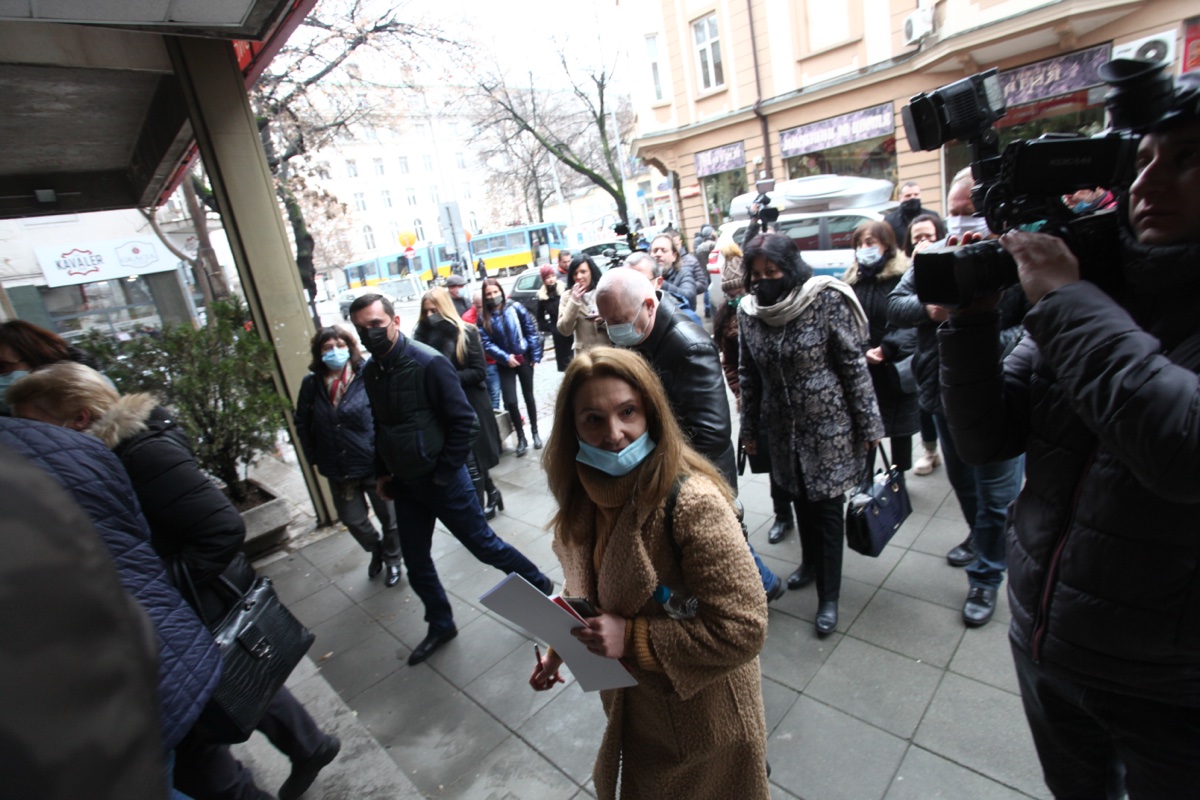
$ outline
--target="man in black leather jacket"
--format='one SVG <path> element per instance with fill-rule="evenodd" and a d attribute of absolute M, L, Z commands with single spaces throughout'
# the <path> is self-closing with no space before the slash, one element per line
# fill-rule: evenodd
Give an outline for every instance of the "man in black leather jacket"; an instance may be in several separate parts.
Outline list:
<path fill-rule="evenodd" d="M 1028 335 L 1002 364 L 997 357 L 997 315 L 982 300 L 939 329 L 943 394 L 947 415 L 963 456 L 977 464 L 1027 452 L 1027 484 L 1010 513 L 1008 537 L 1012 623 L 1010 631 L 1022 697 L 1048 785 L 1056 796 L 1153 798 L 1200 796 L 1200 773 L 1194 768 L 1200 744 L 1200 559 L 1197 513 L 1200 495 L 1200 335 L 1196 311 L 1200 306 L 1200 76 L 1184 76 L 1175 92 L 1175 119 L 1164 118 L 1139 144 L 1136 180 L 1120 201 L 1120 264 L 1116 275 L 1104 275 L 1096 264 L 1082 265 L 1061 240 L 1041 234 L 1012 232 L 1000 240 L 1018 264 L 1021 286 L 1034 307 L 1024 319 Z"/>

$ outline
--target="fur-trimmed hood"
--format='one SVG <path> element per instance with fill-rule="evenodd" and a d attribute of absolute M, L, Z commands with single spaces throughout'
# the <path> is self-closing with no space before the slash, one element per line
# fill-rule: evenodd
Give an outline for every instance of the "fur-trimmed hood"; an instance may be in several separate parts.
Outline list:
<path fill-rule="evenodd" d="M 114 405 L 89 428 L 88 432 L 100 439 L 109 449 L 114 449 L 122 442 L 148 429 L 148 421 L 154 409 L 160 405 L 159 400 L 153 395 L 146 393 L 136 393 L 121 396 Z"/>
<path fill-rule="evenodd" d="M 882 268 L 874 279 L 884 281 L 901 276 L 911 268 L 912 261 L 902 252 L 898 252 Z M 859 273 L 859 263 L 853 262 L 841 278 L 845 283 L 853 285 L 858 281 Z"/>

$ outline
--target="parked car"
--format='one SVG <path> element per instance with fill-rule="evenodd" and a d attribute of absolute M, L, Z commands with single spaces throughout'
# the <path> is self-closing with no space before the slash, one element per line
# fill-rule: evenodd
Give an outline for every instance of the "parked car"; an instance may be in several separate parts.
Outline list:
<path fill-rule="evenodd" d="M 896 204 L 888 203 L 876 208 L 865 208 L 782 214 L 773 226 L 776 231 L 790 236 L 797 244 L 805 261 L 812 266 L 814 275 L 829 275 L 839 278 L 854 260 L 852 240 L 854 230 L 863 222 L 883 219 L 884 213 Z M 744 246 L 743 237 L 749 225 L 748 219 L 724 223 L 719 230 L 719 239 L 731 236 L 740 246 Z M 717 247 L 710 254 L 708 268 L 710 273 L 719 276 L 724 268 L 724 259 Z M 720 294 L 720 278 L 711 282 L 710 290 L 713 303 L 717 302 Z"/>
<path fill-rule="evenodd" d="M 385 296 L 394 304 L 405 302 L 412 302 L 421 296 L 424 290 L 422 283 L 418 277 L 409 275 L 395 278 L 375 284 L 365 288 L 345 290 L 338 295 L 339 310 L 343 319 L 348 320 L 350 307 L 356 298 L 361 295 L 369 293 L 377 293 Z"/>
<path fill-rule="evenodd" d="M 598 264 L 603 260 L 606 265 L 609 259 L 603 254 L 608 250 L 615 250 L 616 256 L 623 261 L 632 252 L 626 239 L 615 239 L 591 243 L 582 247 L 571 250 L 573 255 L 583 254 L 591 256 Z"/>
<path fill-rule="evenodd" d="M 537 294 L 542 286 L 540 267 L 533 267 L 525 270 L 517 278 L 512 288 L 508 293 L 508 297 L 522 303 L 536 318 L 537 310 Z M 602 274 L 608 270 L 608 262 L 602 257 L 591 256 Z M 560 273 L 559 280 L 563 291 L 570 291 L 566 283 L 566 276 Z"/>
<path fill-rule="evenodd" d="M 338 296 L 339 308 L 342 317 L 345 321 L 349 319 L 349 310 L 354 301 L 358 297 L 358 293 L 352 290 L 342 291 Z"/>

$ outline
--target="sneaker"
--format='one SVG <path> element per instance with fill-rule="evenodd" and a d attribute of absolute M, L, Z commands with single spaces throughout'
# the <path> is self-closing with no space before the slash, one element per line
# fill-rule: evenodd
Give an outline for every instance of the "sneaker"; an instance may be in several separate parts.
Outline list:
<path fill-rule="evenodd" d="M 915 461 L 913 468 L 913 473 L 918 476 L 925 476 L 930 474 L 940 465 L 941 461 L 938 451 L 935 446 L 934 450 L 926 449 L 924 453 Z"/>

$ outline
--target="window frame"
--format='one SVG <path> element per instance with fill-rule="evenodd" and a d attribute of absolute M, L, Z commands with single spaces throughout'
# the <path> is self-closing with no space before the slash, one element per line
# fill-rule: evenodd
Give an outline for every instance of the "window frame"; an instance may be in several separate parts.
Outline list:
<path fill-rule="evenodd" d="M 709 94 L 726 88 L 724 65 L 720 46 L 721 38 L 717 12 L 714 10 L 692 21 L 690 25 L 691 43 L 695 61 L 698 91 L 702 94 Z M 698 42 L 697 37 L 701 32 L 705 37 L 703 42 Z M 716 59 L 712 58 L 715 44 Z M 711 83 L 707 73 L 711 71 Z M 707 55 L 707 61 L 703 56 Z"/>

